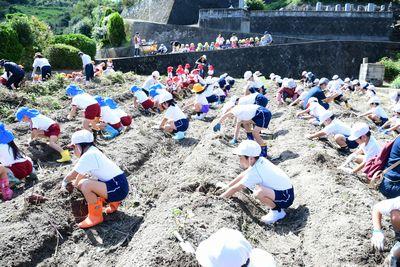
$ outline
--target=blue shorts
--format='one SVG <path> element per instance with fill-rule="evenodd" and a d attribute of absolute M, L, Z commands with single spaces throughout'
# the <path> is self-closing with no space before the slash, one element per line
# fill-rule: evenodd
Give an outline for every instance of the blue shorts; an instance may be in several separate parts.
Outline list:
<path fill-rule="evenodd" d="M 267 109 L 263 107 L 261 107 L 257 109 L 255 117 L 253 117 L 252 121 L 254 122 L 256 126 L 263 128 L 268 128 L 268 126 L 272 116 L 271 112 Z"/>
<path fill-rule="evenodd" d="M 274 190 L 275 194 L 275 198 L 274 202 L 276 206 L 273 210 L 276 210 L 285 209 L 289 207 L 293 204 L 294 200 L 294 193 L 293 186 L 292 188 L 285 190 Z"/>
<path fill-rule="evenodd" d="M 266 107 L 269 101 L 263 94 L 258 94 L 255 99 L 255 104 L 260 105 L 258 106 Z"/>
<path fill-rule="evenodd" d="M 388 118 L 384 118 L 380 117 L 380 122 L 378 123 L 374 123 L 378 126 L 381 126 L 385 124 L 388 120 Z"/>
<path fill-rule="evenodd" d="M 347 138 L 349 137 L 346 137 L 346 143 L 349 149 L 354 149 L 358 147 L 360 145 L 355 141 L 351 141 Z"/>
<path fill-rule="evenodd" d="M 116 202 L 121 201 L 126 198 L 129 192 L 129 186 L 126 177 L 127 176 L 123 173 L 119 175 L 106 182 L 105 182 L 107 189 L 108 199 L 107 197 L 107 202 Z"/>
<path fill-rule="evenodd" d="M 210 105 L 202 105 L 201 113 L 208 113 Z"/>
<path fill-rule="evenodd" d="M 249 92 L 253 94 L 254 93 L 258 92 L 258 88 L 252 87 L 253 88 L 249 88 Z"/>
<path fill-rule="evenodd" d="M 178 132 L 184 132 L 188 129 L 189 125 L 189 120 L 187 119 L 182 119 L 174 122 L 175 126 L 177 129 L 173 131 L 174 134 Z"/>
<path fill-rule="evenodd" d="M 216 95 L 212 95 L 208 97 L 206 97 L 206 98 L 209 103 L 213 103 L 218 102 L 218 96 Z"/>
<path fill-rule="evenodd" d="M 390 198 L 395 198 L 399 196 L 400 196 L 400 180 L 396 181 L 393 181 L 388 178 L 385 175 L 379 187 L 379 190 L 385 197 Z"/>

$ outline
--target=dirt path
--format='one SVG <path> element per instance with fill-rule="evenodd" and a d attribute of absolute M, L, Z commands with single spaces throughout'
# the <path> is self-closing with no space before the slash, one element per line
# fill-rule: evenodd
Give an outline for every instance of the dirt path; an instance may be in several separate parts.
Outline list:
<path fill-rule="evenodd" d="M 371 191 L 355 177 L 343 174 L 335 169 L 344 159 L 333 148 L 322 142 L 307 140 L 304 136 L 316 128 L 294 118 L 296 108 L 278 107 L 272 98 L 269 107 L 274 113 L 269 132 L 274 134 L 275 140 L 269 140 L 271 159 L 288 173 L 294 184 L 296 199 L 285 220 L 273 226 L 264 226 L 258 219 L 268 211 L 247 193 L 241 193 L 231 200 L 218 199 L 215 184 L 219 181 L 229 182 L 240 171 L 237 158 L 232 153 L 233 147 L 227 143 L 232 132 L 218 139 L 212 131 L 213 122 L 192 121 L 186 140 L 177 143 L 154 128 L 161 119 L 160 115 L 146 117 L 135 111 L 134 128 L 112 141 L 101 141 L 99 146 L 129 174 L 129 180 L 133 190 L 118 213 L 108 216 L 103 224 L 86 231 L 78 229 L 75 222 L 84 217 L 84 208 L 81 193 L 60 196 L 59 188 L 62 177 L 68 172 L 70 166 L 53 163 L 54 154 L 49 156 L 48 151 L 42 152 L 42 145 L 38 144 L 35 156 L 41 158 L 40 182 L 34 189 L 49 197 L 50 201 L 39 206 L 28 206 L 23 200 L 32 190 L 23 191 L 10 202 L 0 203 L 0 262 L 2 266 L 96 265 L 123 266 L 197 266 L 194 257 L 184 254 L 171 233 L 177 229 L 184 238 L 196 246 L 212 233 L 223 226 L 240 229 L 253 244 L 270 252 L 282 266 L 337 266 L 341 265 L 374 266 L 383 262 L 382 257 L 370 249 L 370 208 L 379 199 L 379 195 Z M 131 103 L 129 95 L 125 94 L 126 88 L 107 88 L 128 110 Z M 70 134 L 80 125 L 76 121 L 63 123 L 66 134 Z M 26 131 L 16 125 L 22 143 L 26 136 Z M 211 110 L 210 121 L 218 114 L 219 110 Z M 349 123 L 355 119 L 347 115 L 342 118 Z M 57 116 L 64 117 L 67 110 L 61 110 Z M 235 88 L 236 93 L 241 91 L 241 81 Z M 66 137 L 62 139 L 65 144 L 70 140 Z M 393 243 L 393 237 L 388 238 Z"/>

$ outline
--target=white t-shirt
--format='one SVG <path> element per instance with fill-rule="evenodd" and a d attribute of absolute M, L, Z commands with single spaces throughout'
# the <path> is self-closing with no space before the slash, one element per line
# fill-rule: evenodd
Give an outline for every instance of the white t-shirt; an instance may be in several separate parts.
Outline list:
<path fill-rule="evenodd" d="M 332 81 L 332 83 L 330 87 L 329 86 L 329 91 L 332 95 L 333 94 L 343 95 L 343 93 L 341 89 L 342 83 L 340 81 L 342 80 L 337 80 L 339 81 Z"/>
<path fill-rule="evenodd" d="M 221 37 L 217 37 L 216 39 L 216 43 L 221 44 L 219 45 L 223 45 L 223 44 L 225 40 L 222 36 Z"/>
<path fill-rule="evenodd" d="M 206 89 L 205 90 L 202 94 L 204 94 L 205 97 L 209 97 L 213 95 L 213 90 L 214 86 L 212 83 L 211 85 L 207 85 Z"/>
<path fill-rule="evenodd" d="M 381 147 L 378 143 L 376 139 L 372 136 L 371 136 L 367 145 L 363 144 L 360 145 L 360 150 L 361 148 L 365 155 L 364 163 L 365 162 L 366 162 L 381 152 Z"/>
<path fill-rule="evenodd" d="M 341 134 L 348 137 L 351 133 L 351 128 L 347 125 L 338 119 L 334 119 L 331 123 L 322 130 L 324 132 L 328 135 L 332 135 Z"/>
<path fill-rule="evenodd" d="M 213 90 L 213 94 L 219 96 L 225 96 L 225 92 L 220 88 L 219 87 Z"/>
<path fill-rule="evenodd" d="M 253 166 L 248 169 L 245 175 L 240 182 L 241 184 L 245 186 L 251 190 L 254 190 L 255 186 L 258 185 L 275 190 L 287 190 L 292 188 L 292 185 L 290 179 L 285 172 L 265 158 L 261 157 L 257 161 Z"/>
<path fill-rule="evenodd" d="M 1 164 L 7 167 L 8 167 L 16 163 L 25 162 L 27 159 L 31 161 L 31 159 L 27 157 L 20 158 L 16 160 L 14 160 L 14 157 L 13 152 L 11 148 L 8 144 L 0 144 L 0 160 Z"/>
<path fill-rule="evenodd" d="M 85 54 L 83 54 L 81 58 L 82 58 L 82 63 L 84 67 L 88 64 L 91 64 L 92 62 L 91 57 L 89 55 Z"/>
<path fill-rule="evenodd" d="M 149 76 L 146 80 L 142 86 L 142 88 L 146 90 L 147 91 L 149 91 L 150 87 L 151 87 L 159 83 L 156 79 L 153 78 L 153 76 Z"/>
<path fill-rule="evenodd" d="M 97 178 L 101 181 L 106 182 L 117 176 L 122 174 L 123 172 L 117 165 L 103 154 L 100 150 L 95 147 L 90 147 L 79 159 L 77 163 L 74 167 L 74 171 L 78 172 L 78 173 L 83 175 L 85 174 L 89 174 Z"/>
<path fill-rule="evenodd" d="M 44 131 L 48 130 L 48 128 L 52 125 L 56 123 L 55 121 L 41 114 L 40 114 L 35 117 L 31 118 L 32 125 L 31 123 L 31 125 L 32 129 L 36 129 Z"/>
<path fill-rule="evenodd" d="M 231 111 L 235 116 L 238 120 L 243 121 L 248 121 L 252 120 L 255 116 L 257 111 L 260 107 L 260 106 L 253 104 L 249 105 L 238 105 L 234 107 Z"/>
<path fill-rule="evenodd" d="M 98 103 L 94 97 L 86 93 L 82 93 L 84 94 L 79 94 L 73 97 L 72 100 L 72 105 L 75 106 L 79 107 L 81 109 L 85 109 L 89 106 Z"/>
<path fill-rule="evenodd" d="M 186 116 L 179 107 L 175 105 L 176 106 L 172 106 L 168 107 L 168 108 L 165 113 L 165 118 L 169 119 L 170 120 L 177 121 L 182 119 L 186 119 L 187 118 Z"/>
<path fill-rule="evenodd" d="M 379 104 L 379 106 L 372 108 L 371 111 L 372 112 L 376 115 L 382 118 L 388 118 L 388 115 L 387 114 L 381 106 Z"/>
<path fill-rule="evenodd" d="M 50 65 L 49 61 L 45 58 L 37 58 L 34 60 L 33 67 L 34 71 L 38 66 L 41 70 L 42 68 L 42 67 L 46 66 L 50 66 Z"/>
<path fill-rule="evenodd" d="M 120 118 L 116 112 L 109 107 L 107 106 L 103 106 L 105 107 L 101 107 L 101 117 L 104 122 L 110 124 L 116 124 L 120 122 Z"/>
<path fill-rule="evenodd" d="M 326 112 L 326 109 L 317 102 L 311 102 L 309 108 L 309 114 L 314 117 L 319 118 L 322 114 Z"/>
<path fill-rule="evenodd" d="M 250 94 L 246 96 L 241 97 L 238 102 L 238 105 L 250 105 L 255 104 L 255 100 L 257 96 L 260 93 L 252 93 L 254 94 Z"/>
<path fill-rule="evenodd" d="M 128 116 L 128 115 L 125 111 L 120 108 L 115 108 L 117 109 L 113 109 L 114 113 L 121 118 L 124 117 Z"/>
<path fill-rule="evenodd" d="M 299 98 L 302 102 L 306 97 L 308 94 L 308 92 L 304 91 L 306 92 L 302 92 L 299 97 Z"/>
<path fill-rule="evenodd" d="M 238 41 L 238 37 L 236 36 L 232 36 L 230 39 L 230 41 L 231 43 L 236 42 Z"/>
<path fill-rule="evenodd" d="M 135 92 L 134 95 L 137 99 L 139 103 L 141 103 L 145 102 L 148 98 L 148 96 L 141 90 L 139 90 Z"/>
<path fill-rule="evenodd" d="M 200 93 L 202 94 L 196 94 L 196 103 L 198 103 L 202 105 L 209 105 L 209 104 L 204 93 Z"/>
<path fill-rule="evenodd" d="M 396 198 L 389 199 L 381 201 L 375 205 L 375 206 L 381 214 L 389 216 L 392 210 L 400 210 L 400 197 L 396 197 Z"/>

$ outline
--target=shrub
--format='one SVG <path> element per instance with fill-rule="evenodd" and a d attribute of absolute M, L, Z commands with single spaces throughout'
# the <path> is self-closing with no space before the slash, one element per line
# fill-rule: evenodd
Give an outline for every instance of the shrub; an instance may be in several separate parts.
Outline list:
<path fill-rule="evenodd" d="M 109 39 L 111 45 L 115 46 L 119 46 L 125 41 L 126 37 L 124 25 L 124 22 L 122 18 L 119 14 L 120 13 L 114 12 L 116 13 L 111 14 L 109 18 L 109 20 L 107 24 L 107 33 L 108 41 Z"/>
<path fill-rule="evenodd" d="M 0 24 L 0 38 L 1 42 L 0 49 L 0 58 L 18 62 L 21 58 L 23 51 L 23 47 L 19 42 L 17 33 L 9 26 L 5 24 Z"/>
<path fill-rule="evenodd" d="M 245 4 L 247 5 L 249 11 L 250 10 L 264 10 L 266 9 L 266 5 L 264 1 L 265 0 L 245 0 Z"/>
<path fill-rule="evenodd" d="M 63 44 L 72 46 L 94 58 L 96 53 L 96 42 L 92 39 L 82 34 L 66 34 L 64 35 L 56 35 L 51 42 L 53 44 Z"/>
<path fill-rule="evenodd" d="M 385 67 L 385 80 L 389 81 L 393 81 L 399 74 L 400 76 L 400 62 L 398 61 L 394 61 L 388 58 L 384 58 L 380 61 Z"/>
<path fill-rule="evenodd" d="M 391 87 L 393 88 L 400 89 L 400 75 L 398 76 L 397 76 L 395 80 L 392 82 Z"/>
<path fill-rule="evenodd" d="M 84 18 L 76 24 L 73 28 L 73 33 L 80 34 L 84 35 L 90 38 L 92 33 L 93 26 L 91 20 L 88 18 Z"/>
<path fill-rule="evenodd" d="M 61 44 L 53 44 L 48 47 L 45 51 L 45 55 L 48 59 L 53 68 L 58 69 L 80 69 L 82 64 L 80 57 L 78 55 L 79 49 L 69 45 Z"/>
<path fill-rule="evenodd" d="M 32 29 L 31 24 L 28 17 L 25 15 L 17 13 L 17 14 L 8 15 L 7 18 L 10 25 L 15 31 L 16 32 L 18 37 L 19 43 L 25 47 L 28 46 L 32 46 L 34 42 L 34 37 Z"/>

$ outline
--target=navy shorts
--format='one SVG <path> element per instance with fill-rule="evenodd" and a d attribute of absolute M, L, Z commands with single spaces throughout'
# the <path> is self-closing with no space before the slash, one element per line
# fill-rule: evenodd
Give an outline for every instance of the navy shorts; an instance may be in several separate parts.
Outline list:
<path fill-rule="evenodd" d="M 129 187 L 126 176 L 124 173 L 117 176 L 106 182 L 105 182 L 107 189 L 108 199 L 107 197 L 107 202 L 116 202 L 121 201 L 126 198 L 129 192 Z"/>
<path fill-rule="evenodd" d="M 255 99 L 255 104 L 260 105 L 258 106 L 266 107 L 269 101 L 263 94 L 258 94 Z"/>
<path fill-rule="evenodd" d="M 388 120 L 388 118 L 382 118 L 381 116 L 380 121 L 377 125 L 380 126 L 384 125 Z"/>
<path fill-rule="evenodd" d="M 257 126 L 263 128 L 268 128 L 268 126 L 272 116 L 271 112 L 267 109 L 263 107 L 261 107 L 257 109 L 255 116 L 252 120 L 255 124 Z"/>
<path fill-rule="evenodd" d="M 285 209 L 289 207 L 293 204 L 294 200 L 294 193 L 293 186 L 292 188 L 285 190 L 274 190 L 275 194 L 275 198 L 274 202 L 276 206 L 273 210 L 276 210 Z"/>
<path fill-rule="evenodd" d="M 207 99 L 208 103 L 213 103 L 218 102 L 218 96 L 216 95 L 212 95 L 208 97 L 205 98 Z"/>
<path fill-rule="evenodd" d="M 178 132 L 184 132 L 188 129 L 189 125 L 189 120 L 187 119 L 182 119 L 174 122 L 175 126 L 177 129 L 173 131 L 174 134 Z"/>
<path fill-rule="evenodd" d="M 381 183 L 379 187 L 379 191 L 386 197 L 389 198 L 395 198 L 399 196 L 400 196 L 400 180 L 396 181 L 393 181 L 388 178 L 385 175 L 384 178 Z"/>
<path fill-rule="evenodd" d="M 258 92 L 258 88 L 252 87 L 253 88 L 249 88 L 249 92 L 253 94 L 254 93 Z"/>
<path fill-rule="evenodd" d="M 346 143 L 349 149 L 354 149 L 358 147 L 360 145 L 355 141 L 351 141 L 347 138 L 349 137 L 346 137 Z"/>

